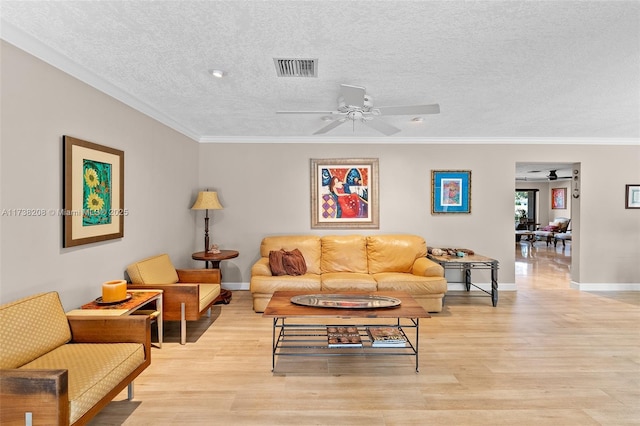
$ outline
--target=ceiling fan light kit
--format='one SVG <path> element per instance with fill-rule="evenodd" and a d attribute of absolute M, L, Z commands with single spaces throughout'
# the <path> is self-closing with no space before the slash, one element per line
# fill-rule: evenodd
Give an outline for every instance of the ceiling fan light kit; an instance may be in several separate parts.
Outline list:
<path fill-rule="evenodd" d="M 217 69 L 212 69 L 211 68 L 210 73 L 213 77 L 220 78 L 222 78 L 227 75 L 227 72 L 223 70 Z"/>
<path fill-rule="evenodd" d="M 340 84 L 340 94 L 336 111 L 277 111 L 276 114 L 323 114 L 322 120 L 326 121 L 333 120 L 329 124 L 315 132 L 314 135 L 327 133 L 348 120 L 352 121 L 355 130 L 355 122 L 358 121 L 388 136 L 392 135 L 401 131 L 400 129 L 376 118 L 383 115 L 402 115 L 435 114 L 440 112 L 439 104 L 403 106 L 373 107 L 373 98 L 367 94 L 364 87 Z M 421 117 L 416 117 L 412 121 L 420 122 L 425 120 Z"/>

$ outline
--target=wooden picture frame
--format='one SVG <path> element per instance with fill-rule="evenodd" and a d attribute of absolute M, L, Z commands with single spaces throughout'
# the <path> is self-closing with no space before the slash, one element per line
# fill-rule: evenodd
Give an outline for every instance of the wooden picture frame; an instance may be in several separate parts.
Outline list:
<path fill-rule="evenodd" d="M 431 214 L 437 214 L 458 213 L 471 214 L 471 170 L 431 170 L 432 195 L 432 204 Z"/>
<path fill-rule="evenodd" d="M 64 168 L 63 247 L 70 247 L 102 241 L 124 237 L 124 216 L 128 213 L 124 208 L 124 151 L 118 150 L 64 135 L 63 139 L 64 153 Z"/>
<path fill-rule="evenodd" d="M 379 229 L 378 176 L 378 159 L 368 158 L 361 159 L 311 159 L 311 228 L 316 229 L 345 228 Z"/>
<path fill-rule="evenodd" d="M 551 188 L 551 209 L 567 209 L 566 205 L 567 189 L 565 188 Z"/>
<path fill-rule="evenodd" d="M 640 184 L 627 184 L 625 188 L 625 209 L 640 209 Z"/>

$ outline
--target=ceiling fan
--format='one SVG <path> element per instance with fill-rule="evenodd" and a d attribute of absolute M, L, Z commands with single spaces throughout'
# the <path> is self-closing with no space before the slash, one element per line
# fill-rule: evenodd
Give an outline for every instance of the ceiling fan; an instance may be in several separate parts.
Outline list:
<path fill-rule="evenodd" d="M 569 179 L 572 177 L 568 176 L 560 177 L 557 175 L 557 170 L 550 170 L 548 175 L 547 176 L 548 180 L 552 181 L 560 179 Z"/>
<path fill-rule="evenodd" d="M 367 94 L 364 87 L 341 84 L 337 110 L 333 111 L 277 111 L 276 114 L 318 114 L 327 116 L 330 123 L 313 134 L 324 134 L 350 120 L 355 124 L 355 121 L 360 121 L 364 124 L 388 136 L 392 135 L 400 131 L 400 129 L 376 118 L 379 116 L 388 115 L 411 115 L 436 114 L 440 112 L 439 104 L 404 106 L 373 107 L 373 98 Z"/>

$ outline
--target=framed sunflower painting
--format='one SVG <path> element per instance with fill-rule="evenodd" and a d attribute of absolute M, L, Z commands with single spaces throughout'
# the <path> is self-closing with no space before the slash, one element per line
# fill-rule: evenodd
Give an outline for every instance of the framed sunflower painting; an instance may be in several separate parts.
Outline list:
<path fill-rule="evenodd" d="M 113 239 L 122 238 L 124 234 L 124 217 L 127 213 L 124 207 L 124 152 L 119 150 L 63 135 L 64 153 L 64 194 L 63 225 L 64 229 L 63 248 Z"/>

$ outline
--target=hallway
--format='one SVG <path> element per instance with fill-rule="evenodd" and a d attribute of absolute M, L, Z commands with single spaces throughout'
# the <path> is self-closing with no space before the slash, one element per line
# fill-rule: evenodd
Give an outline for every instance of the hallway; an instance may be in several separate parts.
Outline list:
<path fill-rule="evenodd" d="M 547 246 L 544 242 L 539 241 L 532 244 L 525 242 L 516 242 L 515 270 L 515 280 L 518 289 L 569 289 L 571 280 L 571 241 L 567 242 L 565 248 L 560 242 L 556 248 L 551 244 Z"/>

